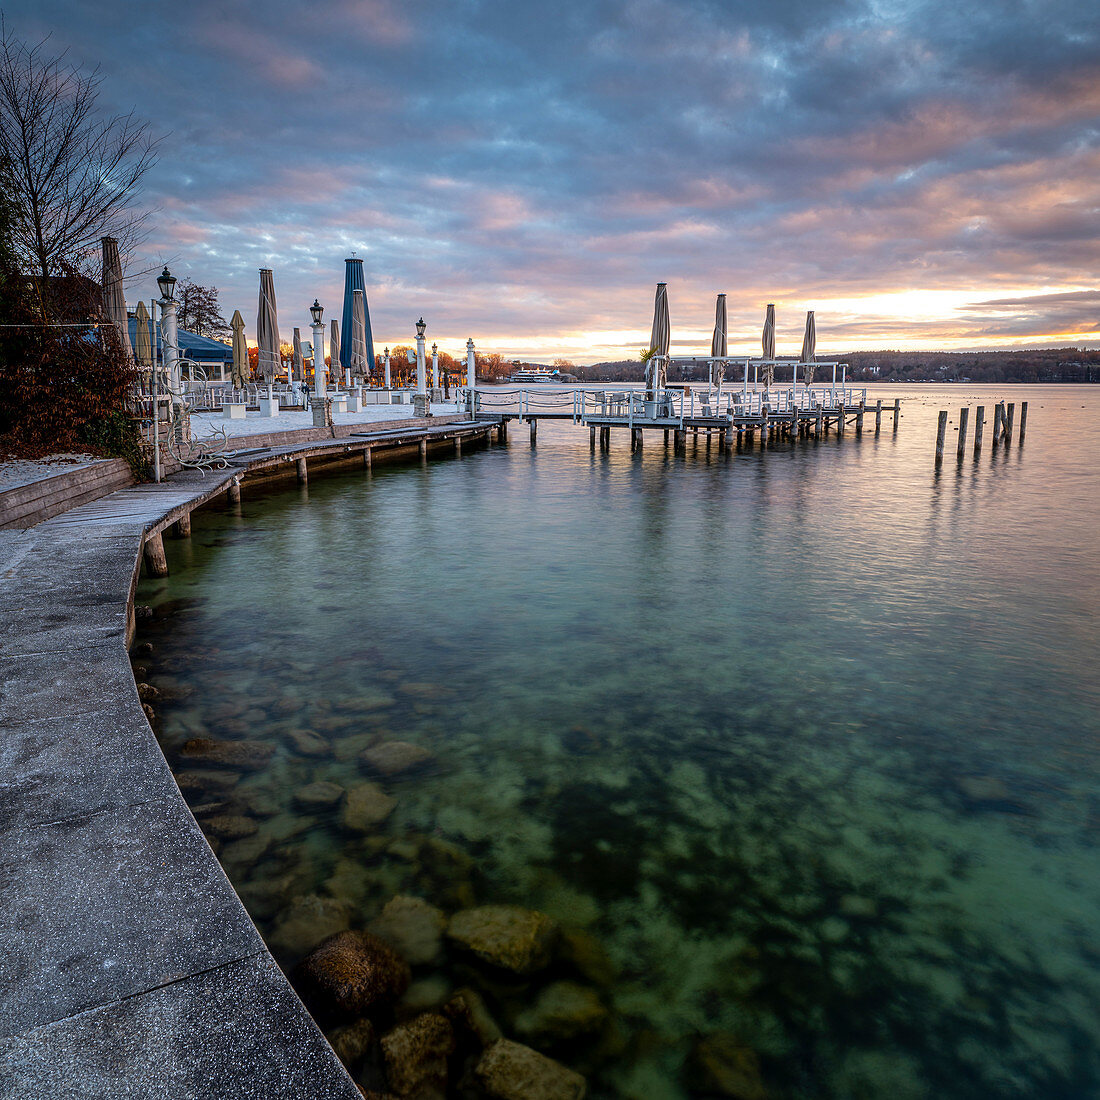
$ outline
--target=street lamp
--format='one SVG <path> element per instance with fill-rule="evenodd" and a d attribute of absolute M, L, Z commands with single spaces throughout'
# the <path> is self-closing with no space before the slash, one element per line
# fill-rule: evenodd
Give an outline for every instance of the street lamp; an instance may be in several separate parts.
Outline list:
<path fill-rule="evenodd" d="M 433 388 L 439 388 L 440 382 L 438 368 L 438 351 L 437 344 L 433 342 L 432 349 L 432 366 L 431 383 Z"/>
<path fill-rule="evenodd" d="M 163 364 L 169 379 L 169 384 L 173 401 L 178 401 L 182 390 L 178 359 L 177 305 L 174 299 L 174 289 L 176 281 L 166 266 L 157 281 L 161 294 L 160 300 L 162 324 Z"/>
<path fill-rule="evenodd" d="M 390 354 L 390 350 L 387 345 L 384 350 L 384 388 L 388 391 L 391 387 L 391 377 Z"/>
<path fill-rule="evenodd" d="M 325 385 L 324 340 L 323 308 L 316 297 L 314 302 L 310 309 L 312 321 L 313 342 L 314 378 L 314 397 L 319 400 L 323 400 L 326 392 Z"/>
<path fill-rule="evenodd" d="M 475 411 L 476 395 L 475 346 L 471 336 L 467 342 L 467 399 L 469 403 L 469 409 L 472 417 Z"/>
<path fill-rule="evenodd" d="M 416 324 L 416 354 L 417 384 L 416 393 L 422 395 L 426 394 L 425 345 L 424 336 L 426 325 L 422 316 Z"/>

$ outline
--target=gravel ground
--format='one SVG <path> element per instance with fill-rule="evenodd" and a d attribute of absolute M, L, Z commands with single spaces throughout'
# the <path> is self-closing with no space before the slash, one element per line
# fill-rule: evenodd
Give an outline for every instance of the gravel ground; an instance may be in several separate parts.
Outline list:
<path fill-rule="evenodd" d="M 56 454 L 37 460 L 7 460 L 0 462 L 0 491 L 14 488 L 77 469 L 87 467 L 104 460 L 88 454 Z"/>

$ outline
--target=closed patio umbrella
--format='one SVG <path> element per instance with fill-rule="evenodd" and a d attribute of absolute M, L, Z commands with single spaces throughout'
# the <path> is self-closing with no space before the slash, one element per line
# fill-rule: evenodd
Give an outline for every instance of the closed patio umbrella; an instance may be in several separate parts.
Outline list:
<path fill-rule="evenodd" d="M 292 354 L 292 381 L 299 382 L 303 380 L 303 361 L 302 346 L 299 327 L 295 327 L 293 331 Z"/>
<path fill-rule="evenodd" d="M 109 237 L 101 238 L 102 256 L 102 289 L 105 312 L 110 321 L 114 324 L 125 356 L 128 361 L 133 361 L 133 351 L 130 343 L 128 327 L 128 319 L 124 295 L 121 263 L 116 239 Z"/>
<path fill-rule="evenodd" d="M 803 366 L 805 386 L 810 386 L 813 380 L 815 360 L 816 342 L 815 315 L 811 309 L 807 314 L 804 340 L 800 358 Z"/>
<path fill-rule="evenodd" d="M 356 289 L 353 293 L 351 350 L 349 364 L 353 379 L 361 379 L 367 372 L 366 318 L 365 295 L 363 291 Z"/>
<path fill-rule="evenodd" d="M 339 370 L 341 349 L 340 334 L 337 319 L 331 319 L 330 332 L 329 349 L 330 369 L 335 377 Z"/>
<path fill-rule="evenodd" d="M 762 334 L 762 355 L 765 362 L 762 366 L 762 373 L 765 390 L 769 390 L 774 380 L 775 338 L 775 304 L 768 304 L 766 308 L 766 317 Z"/>
<path fill-rule="evenodd" d="M 258 364 L 260 373 L 270 389 L 280 369 L 280 343 L 277 318 L 277 309 L 273 279 L 273 271 L 269 269 L 260 269 L 260 285 L 257 324 Z"/>
<path fill-rule="evenodd" d="M 363 359 L 369 368 L 373 368 L 374 361 L 374 346 L 366 293 L 363 260 L 356 258 L 347 258 L 345 262 L 345 290 L 341 323 L 341 330 L 343 341 L 341 348 L 341 366 L 343 370 L 351 370 L 355 375 L 355 368 L 352 362 L 354 351 L 354 341 L 349 342 L 349 335 L 353 328 L 354 294 L 359 290 L 363 295 L 363 323 L 364 342 Z M 334 362 L 333 367 L 335 374 L 336 368 Z"/>
<path fill-rule="evenodd" d="M 651 332 L 650 349 L 654 354 L 647 365 L 646 378 L 646 398 L 653 399 L 666 388 L 668 359 L 670 344 L 670 321 L 667 294 L 667 284 L 659 283 L 656 288 L 653 320 Z"/>
<path fill-rule="evenodd" d="M 727 311 L 725 294 L 717 295 L 715 328 L 712 337 L 711 356 L 724 358 L 727 354 Z M 720 387 L 724 379 L 725 363 L 711 363 L 711 386 Z"/>
<path fill-rule="evenodd" d="M 153 370 L 152 340 L 150 333 L 149 314 L 143 301 L 139 301 L 135 314 L 136 319 L 135 334 L 135 356 L 138 366 L 144 370 Z"/>
<path fill-rule="evenodd" d="M 243 318 L 238 310 L 234 312 L 231 322 L 232 336 L 233 360 L 231 372 L 231 382 L 235 389 L 243 389 L 249 378 L 249 358 Z"/>

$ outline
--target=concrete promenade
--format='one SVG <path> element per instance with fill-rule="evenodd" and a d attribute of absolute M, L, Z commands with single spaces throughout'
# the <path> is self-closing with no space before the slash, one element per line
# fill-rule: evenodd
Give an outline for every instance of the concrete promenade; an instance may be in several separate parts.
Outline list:
<path fill-rule="evenodd" d="M 275 454 L 242 457 L 230 471 L 179 474 L 163 484 L 138 486 L 80 506 L 26 530 L 0 530 L 0 1005 L 0 1098 L 263 1098 L 355 1100 L 360 1094 L 269 954 L 182 798 L 141 708 L 128 656 L 133 594 L 146 535 L 238 483 L 253 463 L 270 473 Z M 412 437 L 389 423 L 355 446 L 408 448 Z M 456 432 L 487 436 L 487 426 L 467 423 L 438 426 L 430 435 L 451 446 Z M 278 447 L 278 462 L 296 462 L 295 446 Z M 318 454 L 314 443 L 302 445 L 302 453 Z"/>

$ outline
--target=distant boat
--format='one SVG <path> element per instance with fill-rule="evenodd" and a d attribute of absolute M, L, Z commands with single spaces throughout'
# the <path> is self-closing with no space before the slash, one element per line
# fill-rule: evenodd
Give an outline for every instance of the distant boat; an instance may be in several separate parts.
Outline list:
<path fill-rule="evenodd" d="M 548 382 L 556 381 L 560 371 L 555 369 L 534 367 L 536 368 L 524 368 L 516 371 L 508 378 L 509 382 L 529 383 Z"/>

